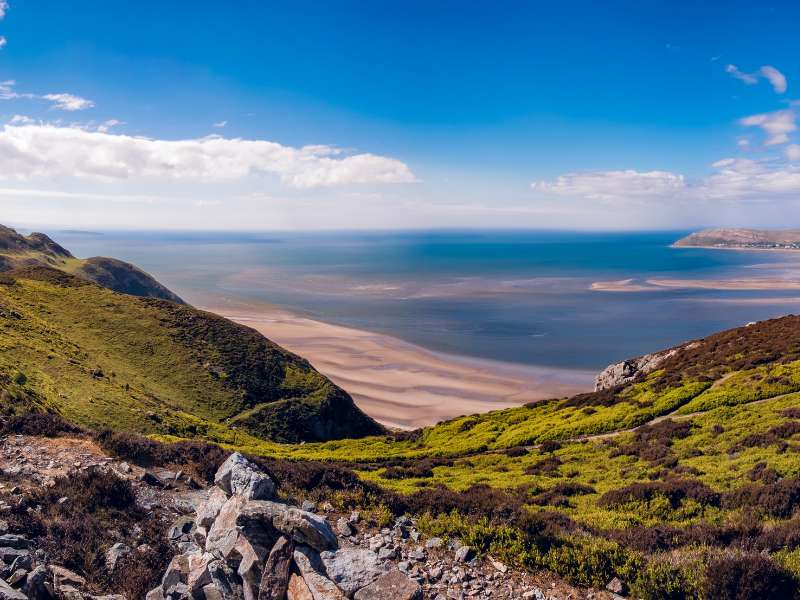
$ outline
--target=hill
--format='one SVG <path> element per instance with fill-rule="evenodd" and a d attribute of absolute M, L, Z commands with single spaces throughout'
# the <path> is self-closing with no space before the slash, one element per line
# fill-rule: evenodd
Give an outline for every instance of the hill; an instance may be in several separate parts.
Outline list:
<path fill-rule="evenodd" d="M 800 249 L 800 230 L 767 230 L 745 229 L 709 229 L 693 233 L 675 242 L 674 247 L 700 247 L 754 249 Z"/>
<path fill-rule="evenodd" d="M 78 424 L 93 428 L 113 427 L 119 430 L 189 437 L 212 436 L 215 431 L 234 436 L 247 433 L 257 439 L 284 442 L 324 440 L 381 433 L 383 429 L 356 407 L 348 395 L 312 368 L 307 361 L 279 347 L 251 329 L 182 304 L 118 293 L 51 267 L 26 266 L 4 273 L 0 288 L 0 385 L 3 389 L 2 409 L 6 414 L 24 412 L 32 408 L 58 412 Z"/>
<path fill-rule="evenodd" d="M 104 257 L 93 257 L 85 259 L 77 259 L 67 250 L 42 233 L 32 233 L 25 237 L 13 229 L 0 225 L 0 272 L 28 266 L 46 266 L 62 270 L 116 291 L 133 295 L 163 299 L 183 304 L 183 300 L 157 281 L 150 275 L 133 265 L 117 259 Z"/>

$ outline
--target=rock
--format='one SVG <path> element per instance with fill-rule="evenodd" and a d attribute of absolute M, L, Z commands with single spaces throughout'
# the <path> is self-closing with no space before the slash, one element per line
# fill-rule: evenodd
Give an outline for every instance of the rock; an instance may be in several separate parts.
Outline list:
<path fill-rule="evenodd" d="M 188 576 L 192 569 L 189 562 L 189 555 L 185 554 L 180 554 L 173 557 L 167 567 L 162 578 L 162 590 L 166 593 L 172 588 L 179 583 L 187 583 Z"/>
<path fill-rule="evenodd" d="M 253 500 L 267 500 L 273 498 L 275 494 L 275 483 L 255 465 L 239 453 L 235 452 L 222 464 L 215 475 L 215 483 L 228 494 L 240 495 Z"/>
<path fill-rule="evenodd" d="M 7 583 L 0 578 L 0 600 L 28 600 L 27 596 L 21 592 L 13 588 Z"/>
<path fill-rule="evenodd" d="M 355 532 L 348 520 L 342 517 L 337 520 L 336 527 L 339 534 L 344 537 L 348 537 L 352 536 Z"/>
<path fill-rule="evenodd" d="M 209 530 L 206 539 L 205 550 L 209 552 L 218 552 L 221 557 L 227 558 L 232 551 L 239 536 L 239 532 L 236 527 L 238 517 L 246 501 L 245 499 L 239 496 L 232 496 L 226 501 L 213 524 Z"/>
<path fill-rule="evenodd" d="M 262 571 L 261 566 L 265 561 L 269 553 L 269 549 L 270 545 L 261 545 L 260 538 L 256 539 L 249 539 L 246 534 L 240 535 L 234 548 L 234 560 L 238 559 L 237 573 L 241 577 L 244 590 L 245 600 L 255 600 L 258 596 L 260 583 L 262 576 Z M 271 535 L 270 539 L 275 539 Z"/>
<path fill-rule="evenodd" d="M 187 586 L 191 594 L 195 595 L 199 595 L 205 586 L 211 583 L 211 577 L 208 568 L 209 564 L 217 558 L 212 554 L 207 552 L 195 560 L 189 560 L 189 570 L 186 581 Z"/>
<path fill-rule="evenodd" d="M 491 557 L 489 557 L 489 561 L 496 570 L 504 574 L 508 571 L 508 567 L 502 562 L 498 561 Z"/>
<path fill-rule="evenodd" d="M 383 547 L 378 550 L 377 556 L 379 560 L 392 560 L 398 558 L 398 549 L 394 547 Z"/>
<path fill-rule="evenodd" d="M 627 587 L 625 583 L 617 577 L 615 577 L 607 584 L 606 589 L 611 592 L 615 594 L 622 595 L 627 592 Z"/>
<path fill-rule="evenodd" d="M 438 537 L 432 537 L 425 542 L 425 547 L 429 549 L 439 548 L 443 546 L 443 540 Z"/>
<path fill-rule="evenodd" d="M 376 554 L 370 550 L 357 548 L 348 548 L 332 552 L 328 551 L 320 553 L 320 558 L 324 566 L 325 573 L 348 597 L 352 597 L 355 592 L 371 583 L 385 572 L 380 560 Z"/>
<path fill-rule="evenodd" d="M 7 547 L 0 547 L 0 560 L 5 563 L 10 564 L 14 562 L 18 557 L 25 556 L 29 556 L 30 554 L 29 550 L 25 549 L 19 549 Z"/>
<path fill-rule="evenodd" d="M 252 500 L 246 503 L 241 509 L 237 522 L 239 526 L 244 526 L 249 522 L 258 521 L 270 523 L 277 531 L 291 538 L 299 544 L 306 544 L 319 551 L 338 548 L 338 541 L 326 519 L 310 512 L 276 502 Z"/>
<path fill-rule="evenodd" d="M 28 573 L 22 589 L 26 596 L 33 600 L 44 600 L 51 597 L 45 585 L 47 577 L 47 569 L 42 565 L 40 565 Z"/>
<path fill-rule="evenodd" d="M 304 546 L 295 549 L 293 556 L 294 562 L 298 569 L 314 600 L 344 600 L 346 598 L 339 588 L 329 579 L 324 574 L 324 567 L 321 562 L 319 555 L 312 549 Z"/>
<path fill-rule="evenodd" d="M 224 491 L 220 488 L 215 486 L 210 489 L 207 499 L 197 508 L 195 520 L 198 526 L 208 530 L 214 522 L 221 510 L 227 501 L 227 497 Z"/>
<path fill-rule="evenodd" d="M 168 539 L 175 541 L 181 539 L 184 535 L 188 537 L 195 528 L 195 519 L 189 516 L 181 516 L 173 523 L 168 531 Z"/>
<path fill-rule="evenodd" d="M 105 553 L 105 560 L 106 568 L 109 573 L 113 572 L 115 569 L 119 560 L 124 557 L 130 554 L 131 550 L 127 545 L 117 542 Z"/>
<path fill-rule="evenodd" d="M 467 562 L 474 557 L 474 552 L 470 546 L 460 546 L 455 552 L 455 560 L 458 562 Z"/>
<path fill-rule="evenodd" d="M 219 560 L 209 563 L 208 568 L 212 583 L 202 589 L 207 599 L 210 593 L 205 590 L 210 587 L 216 595 L 214 599 L 225 600 L 242 600 L 242 596 L 239 588 L 236 582 L 236 574 L 224 561 Z"/>
<path fill-rule="evenodd" d="M 27 571 L 23 569 L 17 569 L 7 578 L 7 582 L 13 587 L 19 587 L 18 583 L 19 584 L 25 579 L 27 575 Z"/>
<path fill-rule="evenodd" d="M 8 533 L 0 535 L 0 546 L 21 549 L 28 549 L 32 543 L 22 535 L 11 534 Z"/>
<path fill-rule="evenodd" d="M 71 585 L 61 585 L 56 588 L 58 597 L 62 600 L 84 600 L 84 595 L 75 587 Z"/>
<path fill-rule="evenodd" d="M 382 575 L 369 585 L 356 592 L 354 596 L 354 600 L 421 600 L 422 596 L 422 590 L 419 584 L 397 570 L 393 570 Z"/>
<path fill-rule="evenodd" d="M 160 586 L 149 591 L 146 595 L 145 600 L 165 600 L 162 588 Z"/>
<path fill-rule="evenodd" d="M 352 511 L 349 517 L 349 522 L 352 524 L 358 524 L 360 521 L 360 515 L 359 511 L 355 510 L 353 511 Z"/>
<path fill-rule="evenodd" d="M 287 537 L 281 536 L 271 550 L 263 569 L 263 574 L 259 585 L 258 600 L 283 600 L 286 596 L 290 580 L 290 570 L 294 548 L 293 544 Z"/>
<path fill-rule="evenodd" d="M 424 561 L 426 557 L 425 553 L 421 548 L 416 548 L 411 550 L 408 554 L 409 559 L 417 561 Z"/>
<path fill-rule="evenodd" d="M 301 505 L 301 509 L 306 511 L 313 512 L 316 510 L 316 504 L 313 502 L 308 500 L 304 500 Z"/>
<path fill-rule="evenodd" d="M 535 600 L 546 600 L 546 597 L 544 593 L 541 589 L 535 587 L 527 591 L 522 594 L 522 598 L 526 600 L 532 599 Z"/>
<path fill-rule="evenodd" d="M 63 567 L 55 565 L 49 565 L 49 569 L 53 576 L 55 586 L 64 585 L 71 585 L 79 588 L 86 586 L 86 580 L 81 576 Z"/>
<path fill-rule="evenodd" d="M 286 600 L 314 600 L 310 590 L 303 579 L 299 576 L 293 573 L 290 577 L 287 589 Z"/>

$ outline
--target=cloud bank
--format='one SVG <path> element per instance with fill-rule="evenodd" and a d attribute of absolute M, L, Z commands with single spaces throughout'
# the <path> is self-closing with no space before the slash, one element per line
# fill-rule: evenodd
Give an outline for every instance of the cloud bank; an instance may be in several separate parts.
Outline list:
<path fill-rule="evenodd" d="M 181 140 L 162 140 L 44 124 L 6 124 L 0 132 L 0 178 L 26 180 L 38 178 L 70 177 L 110 181 L 137 178 L 183 180 L 228 181 L 261 174 L 277 175 L 285 185 L 297 188 L 310 188 L 357 184 L 402 183 L 417 181 L 409 167 L 400 160 L 368 153 L 347 155 L 340 150 L 329 146 L 312 146 L 297 148 L 262 140 L 229 139 L 218 136 Z"/>

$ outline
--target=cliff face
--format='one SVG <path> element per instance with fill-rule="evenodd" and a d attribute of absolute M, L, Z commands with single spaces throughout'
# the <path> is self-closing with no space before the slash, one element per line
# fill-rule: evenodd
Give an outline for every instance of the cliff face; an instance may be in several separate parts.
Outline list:
<path fill-rule="evenodd" d="M 601 391 L 630 383 L 639 375 L 645 375 L 658 369 L 664 362 L 683 351 L 697 346 L 697 342 L 690 342 L 674 348 L 644 355 L 617 363 L 611 364 L 598 374 L 595 380 L 595 391 Z"/>

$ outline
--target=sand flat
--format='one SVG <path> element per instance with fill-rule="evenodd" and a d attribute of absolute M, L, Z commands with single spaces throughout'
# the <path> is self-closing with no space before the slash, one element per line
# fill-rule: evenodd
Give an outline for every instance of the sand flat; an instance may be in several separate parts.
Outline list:
<path fill-rule="evenodd" d="M 432 424 L 452 417 L 521 405 L 528 402 L 592 390 L 595 371 L 522 366 L 437 353 L 390 336 L 322 322 L 272 306 L 224 302 L 203 308 L 251 327 L 282 346 L 306 358 L 320 371 L 350 393 L 360 408 L 377 420 L 391 427 L 413 428 Z"/>
<path fill-rule="evenodd" d="M 593 282 L 589 288 L 593 291 L 616 292 L 647 292 L 672 289 L 695 289 L 731 291 L 800 290 L 800 280 L 794 279 L 772 278 L 743 278 L 721 279 L 688 279 L 666 278 L 649 278 L 643 282 L 639 282 L 633 279 L 627 279 L 612 281 L 601 281 Z"/>

